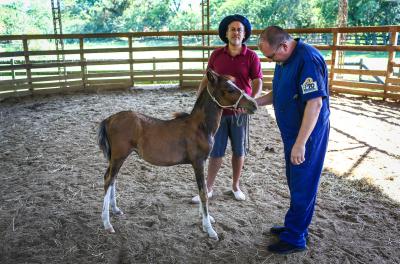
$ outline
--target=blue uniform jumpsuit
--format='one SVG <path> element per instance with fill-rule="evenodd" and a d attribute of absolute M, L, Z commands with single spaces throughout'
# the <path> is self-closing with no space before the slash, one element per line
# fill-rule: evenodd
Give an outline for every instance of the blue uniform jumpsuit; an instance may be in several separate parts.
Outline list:
<path fill-rule="evenodd" d="M 328 141 L 330 125 L 329 120 L 330 111 L 329 106 L 328 74 L 326 64 L 320 52 L 313 47 L 296 38 L 297 44 L 291 56 L 283 63 L 276 64 L 273 83 L 273 102 L 277 123 L 280 130 L 284 146 L 287 182 L 290 190 L 290 207 L 285 217 L 285 231 L 280 234 L 280 240 L 299 247 L 305 247 L 308 230 L 313 214 L 316 200 L 317 191 L 322 170 Z M 299 132 L 307 100 L 321 96 L 323 104 L 315 127 L 306 143 L 305 160 L 301 165 L 293 165 L 290 160 L 291 151 Z"/>

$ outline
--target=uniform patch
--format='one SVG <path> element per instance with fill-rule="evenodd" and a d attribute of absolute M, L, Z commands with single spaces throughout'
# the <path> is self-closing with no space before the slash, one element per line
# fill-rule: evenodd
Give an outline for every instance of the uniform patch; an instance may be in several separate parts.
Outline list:
<path fill-rule="evenodd" d="M 318 91 L 318 86 L 316 81 L 315 81 L 310 77 L 308 77 L 301 86 L 302 88 L 303 94 L 312 93 L 310 92 Z"/>

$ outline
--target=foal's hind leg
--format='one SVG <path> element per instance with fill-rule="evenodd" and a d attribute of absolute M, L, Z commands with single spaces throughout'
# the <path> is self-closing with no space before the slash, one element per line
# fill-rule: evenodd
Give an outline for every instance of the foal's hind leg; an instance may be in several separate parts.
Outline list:
<path fill-rule="evenodd" d="M 114 215 L 123 215 L 122 209 L 121 211 L 120 208 L 117 207 L 116 202 L 116 179 L 114 179 L 110 186 L 111 190 L 110 197 L 111 208 Z"/>
<path fill-rule="evenodd" d="M 121 159 L 117 160 L 112 160 L 109 162 L 110 164 L 105 174 L 104 179 L 104 183 L 105 195 L 103 204 L 102 215 L 102 219 L 104 226 L 105 230 L 111 233 L 115 232 L 110 222 L 109 216 L 109 212 L 110 202 L 113 210 L 113 212 L 118 211 L 122 212 L 116 207 L 115 186 L 115 182 L 116 176 L 125 159 Z"/>
<path fill-rule="evenodd" d="M 208 200 L 206 183 L 204 177 L 204 161 L 199 161 L 195 163 L 194 162 L 193 166 L 195 173 L 197 185 L 198 185 L 200 201 L 199 206 L 202 215 L 202 219 L 203 231 L 208 233 L 209 237 L 218 240 L 218 236 L 216 232 L 214 230 L 211 224 L 211 222 L 215 222 L 213 218 L 209 215 L 208 208 Z"/>
<path fill-rule="evenodd" d="M 104 198 L 102 212 L 102 219 L 104 227 L 107 232 L 113 233 L 115 232 L 110 222 L 109 215 L 110 198 L 111 194 L 111 188 L 108 187 L 105 195 Z M 109 168 L 106 170 L 109 171 Z"/>

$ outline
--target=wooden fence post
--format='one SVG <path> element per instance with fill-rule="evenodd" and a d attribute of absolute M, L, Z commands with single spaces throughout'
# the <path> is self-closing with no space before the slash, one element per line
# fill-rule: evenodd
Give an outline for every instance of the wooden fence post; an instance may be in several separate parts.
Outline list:
<path fill-rule="evenodd" d="M 24 55 L 26 68 L 26 73 L 29 86 L 29 89 L 31 93 L 33 92 L 32 77 L 30 60 L 29 53 L 28 43 L 28 39 L 24 37 L 23 42 Z"/>
<path fill-rule="evenodd" d="M 156 78 L 156 72 L 155 74 L 156 70 L 156 57 L 153 57 L 152 69 L 153 71 L 153 78 L 154 78 L 152 82 L 154 84 L 155 83 L 154 79 Z"/>
<path fill-rule="evenodd" d="M 388 57 L 387 68 L 385 79 L 384 90 L 383 100 L 385 101 L 387 97 L 387 90 L 389 83 L 389 78 L 392 76 L 393 72 L 394 61 L 395 55 L 394 46 L 398 45 L 397 44 L 398 38 L 398 33 L 396 29 L 397 28 L 391 27 L 388 32 L 390 32 L 391 36 L 390 37 L 390 41 L 388 45 L 389 45 L 390 49 L 388 53 Z"/>
<path fill-rule="evenodd" d="M 178 34 L 179 52 L 179 84 L 180 88 L 183 88 L 183 47 L 182 34 L 180 33 Z"/>
<path fill-rule="evenodd" d="M 130 77 L 132 89 L 134 86 L 134 74 L 133 57 L 132 49 L 133 47 L 133 43 L 132 36 L 130 36 L 128 37 L 129 49 L 129 56 L 130 72 Z"/>
<path fill-rule="evenodd" d="M 11 71 L 12 76 L 12 80 L 15 81 L 16 77 L 16 76 L 14 68 L 12 68 Z M 15 65 L 13 57 L 11 60 L 10 58 L 10 62 L 11 66 L 14 66 Z M 15 87 L 17 86 L 14 82 L 13 85 Z M 14 91 L 16 91 L 16 88 L 14 88 Z"/>
<path fill-rule="evenodd" d="M 329 79 L 329 90 L 332 91 L 334 76 L 335 67 L 336 63 L 337 52 L 337 46 L 339 42 L 339 38 L 338 30 L 333 28 L 332 50 L 331 57 L 331 61 Z"/>
<path fill-rule="evenodd" d="M 81 37 L 79 38 L 80 48 L 80 56 L 81 74 L 83 88 L 86 88 L 87 81 L 86 74 L 86 60 L 85 62 L 83 47 L 84 49 L 84 41 L 83 37 Z"/>

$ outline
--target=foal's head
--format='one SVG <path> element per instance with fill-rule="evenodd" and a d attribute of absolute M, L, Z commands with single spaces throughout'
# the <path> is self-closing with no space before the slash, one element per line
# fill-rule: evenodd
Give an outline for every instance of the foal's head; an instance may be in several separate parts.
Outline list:
<path fill-rule="evenodd" d="M 222 108 L 228 108 L 235 109 L 239 107 L 245 109 L 247 113 L 252 114 L 257 110 L 257 105 L 256 101 L 242 90 L 235 85 L 228 77 L 222 76 L 210 69 L 207 69 L 207 75 L 208 83 L 207 88 L 208 92 L 214 101 L 218 105 Z"/>

